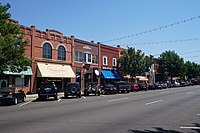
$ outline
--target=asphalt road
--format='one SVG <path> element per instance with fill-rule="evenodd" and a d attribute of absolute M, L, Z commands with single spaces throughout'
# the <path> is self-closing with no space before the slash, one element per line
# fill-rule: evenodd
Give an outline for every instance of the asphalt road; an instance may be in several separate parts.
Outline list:
<path fill-rule="evenodd" d="M 83 97 L 80 99 L 75 98 L 55 100 L 27 102 L 12 106 L 0 106 L 0 133 L 77 133 L 183 133 L 181 132 L 188 133 L 192 132 L 196 133 L 200 133 L 200 86 L 192 86 L 188 87 L 176 88 L 143 92 L 136 92 L 127 94 L 109 95 L 95 96 Z"/>

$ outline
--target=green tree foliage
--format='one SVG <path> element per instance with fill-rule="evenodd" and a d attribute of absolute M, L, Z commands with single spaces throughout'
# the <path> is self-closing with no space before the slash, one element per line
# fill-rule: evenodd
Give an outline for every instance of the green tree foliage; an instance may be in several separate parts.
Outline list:
<path fill-rule="evenodd" d="M 128 50 L 125 50 L 121 52 L 122 56 L 122 57 L 119 58 L 119 62 L 121 65 L 121 69 L 125 74 L 129 74 L 132 78 L 136 76 L 137 75 L 141 75 L 145 72 L 148 72 L 150 67 L 152 64 L 153 63 L 151 59 L 149 58 L 151 57 L 145 56 L 145 55 L 141 50 L 137 50 L 137 51 L 133 48 L 132 47 L 128 47 Z"/>
<path fill-rule="evenodd" d="M 200 65 L 197 64 L 193 62 L 187 61 L 185 64 L 185 73 L 188 78 L 189 79 L 194 78 L 198 78 L 198 77 L 200 74 Z"/>
<path fill-rule="evenodd" d="M 11 16 L 9 12 L 8 14 L 8 9 L 10 8 L 10 4 L 2 5 L 0 2 L 0 72 L 2 72 L 4 70 L 17 71 L 21 71 L 24 66 L 26 66 L 30 65 L 31 61 L 31 59 L 23 55 L 25 50 L 25 48 L 24 48 L 27 43 L 27 41 L 24 41 L 23 38 L 24 33 L 21 31 L 18 25 L 13 23 L 10 19 Z"/>
<path fill-rule="evenodd" d="M 163 52 L 160 56 L 160 62 L 161 60 L 160 69 L 159 67 L 160 72 L 166 75 L 172 77 L 170 78 L 174 77 L 183 76 L 184 74 L 184 62 L 183 58 L 182 58 L 178 55 L 176 55 L 178 54 L 174 52 L 176 51 L 167 51 Z"/>

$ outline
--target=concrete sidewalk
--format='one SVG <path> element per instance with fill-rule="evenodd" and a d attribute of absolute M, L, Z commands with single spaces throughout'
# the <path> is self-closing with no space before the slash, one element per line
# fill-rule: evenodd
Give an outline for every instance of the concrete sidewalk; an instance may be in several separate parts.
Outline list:
<path fill-rule="evenodd" d="M 38 98 L 38 94 L 28 94 L 30 95 L 26 95 L 26 101 L 33 101 L 37 99 Z M 58 98 L 63 97 L 64 96 L 64 92 L 60 92 L 59 94 L 58 92 Z"/>

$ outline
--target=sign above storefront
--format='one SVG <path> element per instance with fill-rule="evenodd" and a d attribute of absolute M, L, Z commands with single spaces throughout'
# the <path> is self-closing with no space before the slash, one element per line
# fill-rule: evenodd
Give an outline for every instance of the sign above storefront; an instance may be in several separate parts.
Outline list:
<path fill-rule="evenodd" d="M 86 49 L 90 50 L 92 48 L 88 47 L 90 46 L 84 45 L 83 48 Z"/>

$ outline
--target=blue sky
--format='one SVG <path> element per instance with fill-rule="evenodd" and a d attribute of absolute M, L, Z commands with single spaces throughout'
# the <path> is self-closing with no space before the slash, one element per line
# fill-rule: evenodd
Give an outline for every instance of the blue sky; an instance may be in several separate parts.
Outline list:
<path fill-rule="evenodd" d="M 177 22 L 198 16 L 200 16 L 200 0 L 125 0 L 54 0 L 5 0 L 1 0 L 2 4 L 10 3 L 11 7 L 9 10 L 13 19 L 18 20 L 21 25 L 30 26 L 35 25 L 38 30 L 54 29 L 60 31 L 66 36 L 74 35 L 76 37 L 88 41 L 94 40 L 96 42 L 103 42 L 109 40 L 139 33 Z M 134 44 L 166 41 L 191 39 L 196 38 L 200 38 L 200 18 L 190 21 L 152 32 L 140 35 L 105 43 L 112 46 L 120 45 L 125 48 L 128 47 L 134 47 L 141 50 L 148 55 L 150 54 L 155 55 L 159 54 L 167 50 L 174 50 L 179 55 L 184 58 L 185 61 L 189 60 L 200 64 L 200 39 L 189 41 L 173 43 L 146 44 L 140 45 L 132 45 Z"/>

